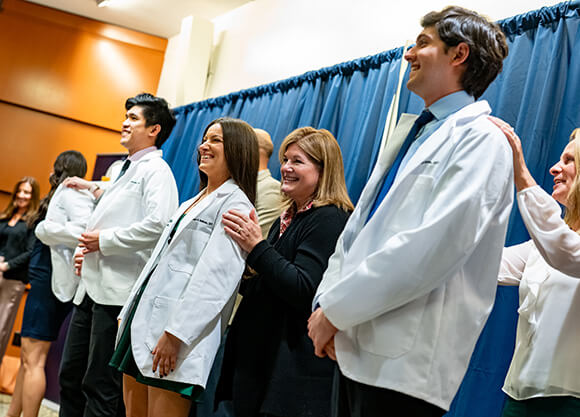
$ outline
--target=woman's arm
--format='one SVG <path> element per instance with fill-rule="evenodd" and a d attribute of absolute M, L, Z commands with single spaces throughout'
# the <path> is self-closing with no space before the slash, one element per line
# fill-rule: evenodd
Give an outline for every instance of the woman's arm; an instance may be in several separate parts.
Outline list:
<path fill-rule="evenodd" d="M 291 262 L 283 256 L 271 245 L 265 241 L 260 242 L 248 256 L 247 263 L 260 274 L 260 278 L 270 290 L 274 296 L 280 299 L 298 311 L 310 315 L 312 300 L 328 263 L 328 259 L 335 250 L 336 242 L 346 223 L 348 215 L 334 206 L 320 208 L 309 214 L 302 214 L 310 216 L 303 221 L 302 228 L 298 235 L 295 259 Z"/>
<path fill-rule="evenodd" d="M 505 248 L 503 250 L 499 273 L 498 274 L 498 284 L 508 286 L 518 286 L 522 277 L 532 245 L 531 240 L 523 243 Z"/>
<path fill-rule="evenodd" d="M 580 235 L 571 229 L 561 218 L 561 209 L 554 199 L 538 186 L 528 170 L 524 160 L 521 142 L 511 126 L 502 120 L 494 117 L 488 118 L 499 127 L 505 135 L 512 149 L 513 155 L 515 185 L 518 192 L 517 198 L 520 211 L 526 227 L 543 258 L 552 267 L 568 275 L 580 278 Z"/>
<path fill-rule="evenodd" d="M 561 209 L 553 198 L 537 185 L 521 191 L 517 196 L 519 208 L 526 227 L 545 261 L 551 266 L 567 275 L 580 278 L 580 235 L 569 227 L 561 217 Z"/>
<path fill-rule="evenodd" d="M 537 184 L 529 171 L 525 162 L 520 138 L 515 133 L 514 129 L 507 123 L 497 117 L 489 116 L 489 120 L 499 127 L 506 137 L 511 148 L 513 156 L 514 180 L 517 192 L 533 186 Z"/>

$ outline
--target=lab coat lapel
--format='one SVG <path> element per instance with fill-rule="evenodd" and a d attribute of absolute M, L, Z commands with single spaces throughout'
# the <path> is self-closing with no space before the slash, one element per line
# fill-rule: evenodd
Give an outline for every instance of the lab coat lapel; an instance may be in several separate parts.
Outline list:
<path fill-rule="evenodd" d="M 179 225 L 177 230 L 172 239 L 172 243 L 176 241 L 178 237 L 188 224 L 189 224 L 204 211 L 208 209 L 217 209 L 216 201 L 224 195 L 232 192 L 235 187 L 235 183 L 231 178 L 225 182 L 213 192 L 196 204 L 186 215 Z M 190 202 L 181 213 L 182 214 L 191 204 L 197 198 L 206 190 L 204 189 L 193 199 L 190 200 Z M 175 220 L 176 222 L 179 217 L 176 217 Z M 221 219 L 217 219 L 216 221 L 221 221 Z"/>
<path fill-rule="evenodd" d="M 362 193 L 358 203 L 349 221 L 349 225 L 345 228 L 343 239 L 345 249 L 349 248 L 358 234 L 365 224 L 371 207 L 375 200 L 378 189 L 382 184 L 382 181 L 388 170 L 394 161 L 404 141 L 412 127 L 414 122 L 418 116 L 409 114 L 402 114 L 400 119 L 391 135 L 388 139 L 384 150 L 381 154 Z"/>
<path fill-rule="evenodd" d="M 486 101 L 479 101 L 464 107 L 451 116 L 434 132 L 430 136 L 417 150 L 415 154 L 411 157 L 393 184 L 392 189 L 395 189 L 403 179 L 416 169 L 419 164 L 428 159 L 444 146 L 447 141 L 453 142 L 459 140 L 460 138 L 453 134 L 454 128 L 471 121 L 480 116 L 489 114 L 492 111 Z M 452 142 L 450 146 L 455 146 Z"/>

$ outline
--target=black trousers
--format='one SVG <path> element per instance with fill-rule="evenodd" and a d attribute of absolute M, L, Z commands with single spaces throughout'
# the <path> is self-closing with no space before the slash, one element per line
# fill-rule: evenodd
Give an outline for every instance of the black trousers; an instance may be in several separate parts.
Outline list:
<path fill-rule="evenodd" d="M 59 376 L 60 388 L 60 417 L 120 417 L 125 415 L 124 405 L 122 397 L 122 374 L 108 365 L 113 353 L 117 329 L 117 317 L 122 307 L 96 304 L 86 295 L 82 303 L 74 308 L 72 317 L 64 348 Z"/>
<path fill-rule="evenodd" d="M 436 406 L 419 399 L 395 391 L 363 384 L 349 379 L 342 375 L 337 365 L 334 373 L 331 412 L 331 417 L 441 417 L 447 412 Z"/>

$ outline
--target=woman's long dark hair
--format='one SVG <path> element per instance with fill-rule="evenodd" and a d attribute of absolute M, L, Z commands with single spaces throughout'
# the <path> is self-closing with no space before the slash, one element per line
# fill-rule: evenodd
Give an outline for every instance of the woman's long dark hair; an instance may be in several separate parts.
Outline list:
<path fill-rule="evenodd" d="M 50 175 L 49 180 L 51 188 L 48 194 L 41 201 L 38 209 L 35 214 L 28 219 L 29 228 L 30 227 L 45 219 L 48 206 L 57 188 L 66 178 L 74 176 L 80 177 L 84 177 L 87 171 L 87 165 L 86 160 L 80 152 L 74 150 L 70 150 L 61 153 L 56 159 L 53 166 L 53 173 Z"/>
<path fill-rule="evenodd" d="M 26 183 L 30 185 L 32 190 L 31 197 L 27 210 L 22 217 L 21 220 L 27 221 L 29 218 L 33 217 L 39 205 L 39 194 L 40 194 L 38 182 L 34 177 L 26 176 L 17 182 L 13 190 L 9 204 L 0 214 L 0 220 L 11 219 L 15 215 L 18 210 L 15 202 L 21 184 Z"/>
<path fill-rule="evenodd" d="M 229 118 L 225 117 L 216 119 L 209 124 L 204 131 L 204 137 L 210 127 L 216 124 L 220 124 L 222 130 L 224 145 L 224 153 L 227 166 L 232 178 L 242 190 L 253 204 L 255 205 L 257 176 L 259 163 L 259 154 L 257 137 L 252 127 L 247 123 L 239 119 Z M 208 179 L 206 174 L 200 170 L 200 190 L 206 187 Z M 197 160 L 199 166 L 200 161 L 200 155 L 198 151 Z"/>

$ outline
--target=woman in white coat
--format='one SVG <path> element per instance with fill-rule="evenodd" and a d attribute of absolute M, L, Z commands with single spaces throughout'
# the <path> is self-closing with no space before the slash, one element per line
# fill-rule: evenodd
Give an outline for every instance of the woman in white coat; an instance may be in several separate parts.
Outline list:
<path fill-rule="evenodd" d="M 21 363 L 10 407 L 6 415 L 13 416 L 36 417 L 45 392 L 46 384 L 44 368 L 51 343 L 57 339 L 61 325 L 72 308 L 72 300 L 79 282 L 73 272 L 72 255 L 79 238 L 94 207 L 94 199 L 88 191 L 78 191 L 63 186 L 62 182 L 67 178 L 73 176 L 84 177 L 87 170 L 86 160 L 79 151 L 65 151 L 56 158 L 50 178 L 51 189 L 43 200 L 31 223 L 36 225 L 35 233 L 37 237 L 30 260 L 28 273 L 31 287 L 25 306 L 21 335 Z"/>
<path fill-rule="evenodd" d="M 520 304 L 515 349 L 503 389 L 508 396 L 503 412 L 503 417 L 525 416 L 529 417 L 568 416 L 580 416 L 580 278 L 580 178 L 577 171 L 580 162 L 579 129 L 575 129 L 558 162 L 549 170 L 554 179 L 553 193 L 549 195 L 538 186 L 525 165 L 520 140 L 509 125 L 495 117 L 494 122 L 502 129 L 512 147 L 514 158 L 514 173 L 519 209 L 532 240 L 504 249 L 498 282 L 504 285 L 519 285 L 519 296 Z M 561 219 L 561 209 L 557 202 L 565 207 L 565 218 Z"/>
<path fill-rule="evenodd" d="M 110 363 L 124 373 L 123 386 L 127 416 L 187 416 L 191 403 L 205 386 L 224 331 L 231 313 L 235 296 L 245 265 L 246 254 L 225 232 L 220 220 L 226 211 L 234 209 L 249 215 L 255 199 L 258 164 L 258 146 L 254 130 L 246 123 L 238 119 L 222 118 L 209 123 L 197 152 L 202 190 L 199 194 L 182 204 L 167 225 L 120 315 L 120 324 L 116 351 Z"/>

